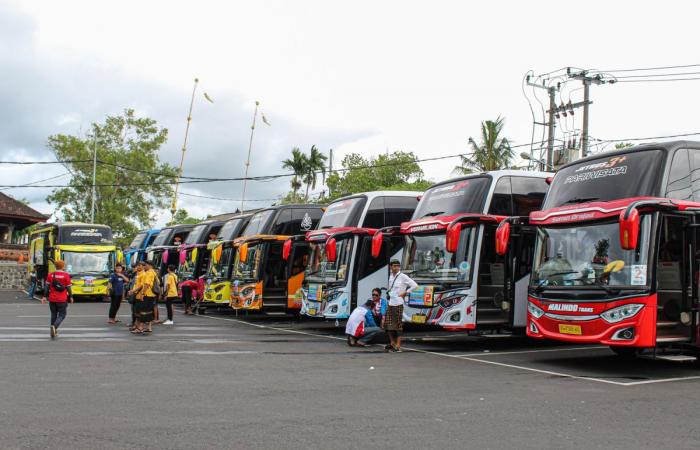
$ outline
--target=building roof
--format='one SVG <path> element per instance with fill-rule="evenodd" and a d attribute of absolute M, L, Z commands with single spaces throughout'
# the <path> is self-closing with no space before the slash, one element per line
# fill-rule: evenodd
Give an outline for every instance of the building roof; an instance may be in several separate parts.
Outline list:
<path fill-rule="evenodd" d="M 19 223 L 25 227 L 33 223 L 44 222 L 48 220 L 50 216 L 41 213 L 19 201 L 1 192 L 0 193 L 0 218 L 8 218 Z"/>

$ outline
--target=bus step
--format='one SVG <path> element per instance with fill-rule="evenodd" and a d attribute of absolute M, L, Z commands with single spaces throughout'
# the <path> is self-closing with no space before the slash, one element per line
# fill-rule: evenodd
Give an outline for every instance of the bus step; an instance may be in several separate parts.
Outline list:
<path fill-rule="evenodd" d="M 697 357 L 688 355 L 658 355 L 654 358 L 661 360 L 671 361 L 676 362 L 692 362 L 697 360 Z"/>
<path fill-rule="evenodd" d="M 265 311 L 265 315 L 272 316 L 285 316 L 288 314 L 284 311 Z"/>
<path fill-rule="evenodd" d="M 477 318 L 476 324 L 479 325 L 490 325 L 505 324 L 509 321 L 507 319 L 499 318 L 493 318 L 481 319 Z"/>
<path fill-rule="evenodd" d="M 477 312 L 482 314 L 486 313 L 487 314 L 492 313 L 490 314 L 497 313 L 503 313 L 503 310 L 499 308 L 491 307 L 483 307 L 477 306 Z"/>
<path fill-rule="evenodd" d="M 656 342 L 657 344 L 662 343 L 663 343 L 686 342 L 690 340 L 687 336 L 673 335 L 669 335 L 667 336 L 663 336 L 657 337 Z"/>
<path fill-rule="evenodd" d="M 658 330 L 658 328 L 674 328 L 679 325 L 680 325 L 680 322 L 668 321 L 659 321 L 656 326 Z"/>

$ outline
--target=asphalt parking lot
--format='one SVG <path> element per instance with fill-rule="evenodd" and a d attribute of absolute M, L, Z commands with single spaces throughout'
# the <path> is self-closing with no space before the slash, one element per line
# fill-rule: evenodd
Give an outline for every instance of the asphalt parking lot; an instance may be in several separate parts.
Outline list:
<path fill-rule="evenodd" d="M 211 311 L 203 316 L 183 316 L 178 310 L 173 327 L 157 326 L 152 336 L 131 336 L 124 325 L 106 325 L 106 303 L 81 303 L 72 305 L 57 341 L 48 337 L 48 307 L 19 292 L 0 292 L 0 447 L 7 448 L 322 448 L 697 448 L 700 437 L 696 417 L 700 394 L 700 365 L 652 360 L 622 361 L 606 348 L 562 345 L 505 336 L 473 338 L 436 331 L 413 330 L 406 335 L 403 354 L 385 354 L 379 346 L 366 349 L 347 348 L 340 328 L 326 322 L 234 317 L 233 313 Z M 129 305 L 123 305 L 120 318 L 126 323 Z"/>

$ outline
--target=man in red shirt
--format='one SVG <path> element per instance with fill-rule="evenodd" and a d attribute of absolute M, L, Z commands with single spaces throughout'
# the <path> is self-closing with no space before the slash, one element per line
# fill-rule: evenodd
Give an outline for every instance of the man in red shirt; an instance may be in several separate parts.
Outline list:
<path fill-rule="evenodd" d="M 70 289 L 71 283 L 70 275 L 62 270 L 65 264 L 61 259 L 54 262 L 56 270 L 48 274 L 46 281 L 46 285 L 49 293 L 48 297 L 51 314 L 50 335 L 53 340 L 57 335 L 57 329 L 66 317 L 67 313 L 67 301 L 73 302 L 73 297 Z M 46 294 L 41 299 L 43 305 L 46 301 Z"/>

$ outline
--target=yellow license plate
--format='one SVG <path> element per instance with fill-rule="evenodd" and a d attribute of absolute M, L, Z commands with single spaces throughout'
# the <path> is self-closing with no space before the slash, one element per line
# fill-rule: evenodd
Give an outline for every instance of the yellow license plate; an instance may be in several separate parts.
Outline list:
<path fill-rule="evenodd" d="M 412 323 L 425 324 L 427 320 L 427 316 L 423 314 L 413 314 L 411 318 Z"/>
<path fill-rule="evenodd" d="M 577 335 L 581 335 L 582 333 L 581 326 L 577 325 L 561 324 L 560 323 L 558 327 L 560 333 L 564 334 Z"/>
<path fill-rule="evenodd" d="M 316 315 L 316 309 L 309 309 L 308 311 L 309 315 Z"/>

